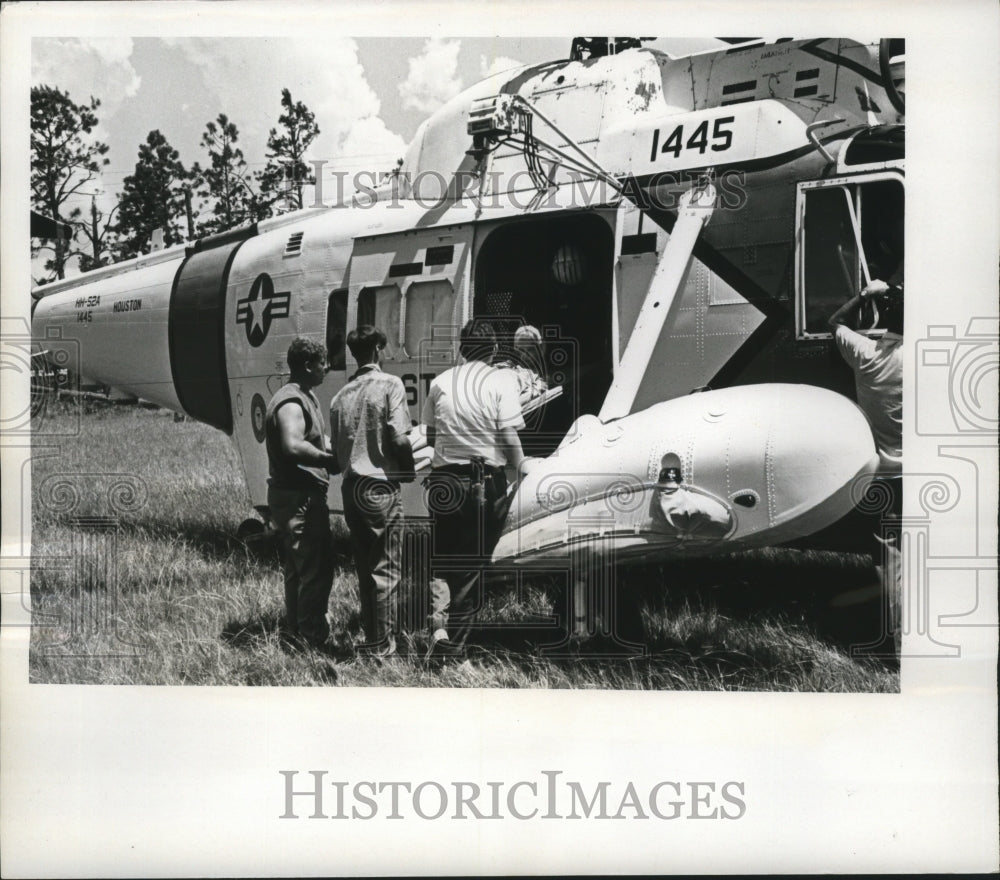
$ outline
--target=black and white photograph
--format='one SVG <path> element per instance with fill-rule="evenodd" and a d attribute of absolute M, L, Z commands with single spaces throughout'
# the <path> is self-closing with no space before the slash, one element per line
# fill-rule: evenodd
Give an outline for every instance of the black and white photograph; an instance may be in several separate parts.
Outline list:
<path fill-rule="evenodd" d="M 558 3 L 523 7 L 159 2 L 129 7 L 81 2 L 3 8 L 3 584 L 4 790 L 0 827 L 12 876 L 424 874 L 975 870 L 997 870 L 996 716 L 998 328 L 997 77 L 942 65 L 996 50 L 997 11 L 982 3 L 957 4 L 954 30 L 938 34 L 929 4 L 901 4 L 901 14 L 788 17 L 791 8 L 633 4 L 618 18 Z M 51 827 L 69 822 L 73 844 L 45 850 Z M 678 36 L 576 36 L 625 27 Z M 777 854 L 759 842 L 801 827 Z"/>
<path fill-rule="evenodd" d="M 593 38 L 563 40 L 347 39 L 321 48 L 339 61 L 322 78 L 308 49 L 291 40 L 223 39 L 36 40 L 32 51 L 32 210 L 73 234 L 35 240 L 41 283 L 32 294 L 35 439 L 54 446 L 33 468 L 33 609 L 40 619 L 30 653 L 32 681 L 69 683 L 442 686 L 898 691 L 898 516 L 901 509 L 905 178 L 905 46 L 903 41 Z M 164 97 L 198 81 L 185 103 L 141 101 L 148 92 Z M 130 155 L 110 141 L 149 127 Z M 237 70 L 267 69 L 248 89 Z M 81 59 L 95 79 L 80 83 Z"/>

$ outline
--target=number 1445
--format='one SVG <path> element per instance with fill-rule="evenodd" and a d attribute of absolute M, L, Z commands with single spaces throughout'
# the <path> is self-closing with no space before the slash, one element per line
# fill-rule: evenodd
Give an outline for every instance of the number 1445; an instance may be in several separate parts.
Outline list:
<path fill-rule="evenodd" d="M 690 151 L 697 150 L 698 154 L 703 154 L 708 150 L 719 152 L 727 150 L 731 147 L 733 139 L 731 125 L 736 120 L 734 116 L 718 117 L 714 121 L 704 120 L 695 126 L 685 140 L 685 127 L 682 123 L 674 128 L 660 147 L 661 129 L 654 129 L 650 157 L 650 161 L 655 163 L 658 153 L 671 155 L 677 159 L 683 150 Z"/>

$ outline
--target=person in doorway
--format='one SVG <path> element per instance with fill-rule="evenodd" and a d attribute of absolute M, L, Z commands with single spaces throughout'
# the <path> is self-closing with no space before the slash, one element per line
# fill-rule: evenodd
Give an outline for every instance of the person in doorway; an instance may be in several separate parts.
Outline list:
<path fill-rule="evenodd" d="M 504 464 L 518 470 L 524 458 L 517 431 L 524 427 L 515 374 L 489 366 L 498 349 L 494 332 L 488 324 L 470 320 L 460 332 L 460 364 L 435 378 L 421 413 L 430 445 L 435 449 L 432 470 L 425 483 L 428 510 L 432 516 L 433 532 L 430 627 L 432 635 L 429 656 L 463 656 L 466 640 L 474 620 L 477 603 L 476 589 L 499 536 L 499 508 L 508 490 Z"/>
<path fill-rule="evenodd" d="M 366 640 L 357 650 L 383 659 L 396 653 L 397 597 L 401 574 L 402 528 L 403 520 L 400 484 L 414 480 L 413 452 L 407 435 L 410 425 L 405 389 L 399 377 L 383 372 L 380 365 L 387 338 L 379 329 L 366 324 L 349 333 L 346 344 L 360 367 L 333 399 L 330 408 L 331 440 L 343 472 L 342 495 L 346 522 L 351 534 L 359 583 L 362 623 Z"/>
<path fill-rule="evenodd" d="M 295 645 L 330 651 L 327 612 L 332 583 L 332 547 L 327 497 L 329 473 L 337 471 L 337 457 L 329 450 L 320 408 L 312 389 L 321 384 L 326 374 L 327 357 L 324 345 L 298 336 L 290 345 L 286 356 L 291 378 L 271 399 L 265 412 L 265 443 L 269 466 L 267 498 L 271 520 L 281 536 L 284 552 L 283 566 L 286 613 L 285 629 Z"/>
<path fill-rule="evenodd" d="M 495 365 L 499 368 L 512 370 L 518 381 L 518 392 L 522 404 L 548 391 L 548 384 L 545 377 L 545 365 L 541 333 L 532 325 L 523 325 L 516 330 L 513 337 L 513 350 L 509 357 L 502 359 Z"/>
<path fill-rule="evenodd" d="M 854 373 L 857 402 L 871 425 L 880 458 L 880 474 L 898 475 L 902 469 L 902 373 L 903 287 L 875 279 L 866 286 L 859 295 L 849 300 L 830 317 L 830 324 L 838 350 Z M 874 303 L 875 309 L 872 315 L 886 330 L 880 338 L 868 337 L 850 325 L 857 325 L 863 306 Z"/>
<path fill-rule="evenodd" d="M 854 373 L 857 402 L 870 423 L 879 456 L 880 465 L 876 480 L 881 483 L 890 501 L 886 512 L 890 526 L 899 521 L 902 505 L 902 459 L 903 297 L 901 265 L 892 283 L 875 279 L 833 314 L 829 321 L 839 351 Z M 897 655 L 900 645 L 901 574 L 898 529 L 891 528 L 883 534 L 884 522 L 880 521 L 871 551 L 880 576 L 888 616 L 887 627 L 894 640 Z M 886 329 L 880 339 L 868 337 L 854 328 L 870 305 L 871 319 Z"/>

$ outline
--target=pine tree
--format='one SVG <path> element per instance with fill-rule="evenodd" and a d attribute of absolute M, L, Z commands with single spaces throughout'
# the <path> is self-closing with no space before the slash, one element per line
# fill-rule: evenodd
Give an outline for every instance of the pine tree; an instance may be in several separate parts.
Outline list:
<path fill-rule="evenodd" d="M 180 221 L 185 215 L 184 190 L 191 178 L 180 161 L 178 151 L 173 148 L 159 130 L 152 130 L 145 143 L 140 146 L 135 172 L 124 179 L 117 226 L 121 241 L 122 256 L 127 258 L 148 251 L 154 230 L 163 229 L 165 247 L 186 240 Z"/>
<path fill-rule="evenodd" d="M 77 224 L 83 214 L 80 206 L 68 209 L 67 201 L 77 195 L 80 189 L 96 178 L 109 161 L 106 157 L 108 145 L 85 137 L 91 134 L 99 121 L 95 113 L 101 102 L 92 96 L 89 103 L 77 105 L 70 98 L 68 93 L 47 85 L 32 87 L 30 96 L 31 132 L 31 171 L 32 207 L 58 223 L 69 222 Z M 57 278 L 64 278 L 67 259 L 79 253 L 74 246 L 74 240 L 57 238 L 50 244 L 34 245 L 32 256 L 42 251 L 52 251 L 53 257 L 45 262 L 45 270 L 54 272 Z"/>
<path fill-rule="evenodd" d="M 320 132 L 313 113 L 301 102 L 294 102 L 287 88 L 282 90 L 281 105 L 284 111 L 279 117 L 279 128 L 271 128 L 267 144 L 267 165 L 259 178 L 262 189 L 271 205 L 283 198 L 288 191 L 293 209 L 301 209 L 303 205 L 303 190 L 306 185 L 315 185 L 315 175 L 305 161 L 307 150 Z"/>
<path fill-rule="evenodd" d="M 203 168 L 196 164 L 191 171 L 199 185 L 199 196 L 208 200 L 201 205 L 202 210 L 209 206 L 211 216 L 200 224 L 200 232 L 207 234 L 223 231 L 250 221 L 260 219 L 262 198 L 252 188 L 244 155 L 237 145 L 239 138 L 238 128 L 221 112 L 216 121 L 208 122 L 200 143 L 208 151 L 209 165 Z"/>
<path fill-rule="evenodd" d="M 116 260 L 116 254 L 120 249 L 118 237 L 112 222 L 118 207 L 117 203 L 107 215 L 97 207 L 96 200 L 92 197 L 90 209 L 89 223 L 85 220 L 80 223 L 80 233 L 86 241 L 86 246 L 80 253 L 79 267 L 83 273 L 108 265 Z"/>

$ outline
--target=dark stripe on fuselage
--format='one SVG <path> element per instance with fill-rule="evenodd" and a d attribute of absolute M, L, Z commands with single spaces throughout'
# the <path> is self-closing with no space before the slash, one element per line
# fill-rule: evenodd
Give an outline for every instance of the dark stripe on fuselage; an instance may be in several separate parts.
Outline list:
<path fill-rule="evenodd" d="M 168 345 L 172 378 L 177 396 L 185 412 L 192 417 L 231 435 L 233 428 L 232 409 L 228 383 L 225 336 L 226 293 L 231 265 L 244 240 L 253 234 L 249 232 L 242 240 L 190 253 L 182 263 L 173 281 L 168 320 Z"/>

